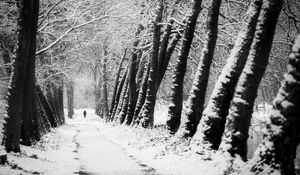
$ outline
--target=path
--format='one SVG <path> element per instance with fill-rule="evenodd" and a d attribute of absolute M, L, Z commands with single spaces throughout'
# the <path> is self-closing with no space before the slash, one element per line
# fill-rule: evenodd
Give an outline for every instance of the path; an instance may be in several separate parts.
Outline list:
<path fill-rule="evenodd" d="M 74 159 L 79 162 L 79 171 L 73 173 L 76 174 L 80 174 L 85 175 L 85 174 L 118 175 L 128 175 L 155 174 L 155 170 L 151 168 L 146 165 L 141 163 L 135 159 L 132 155 L 128 155 L 125 149 L 115 144 L 110 140 L 103 135 L 99 129 L 99 120 L 97 116 L 91 114 L 86 118 L 79 116 L 73 120 L 69 120 L 69 125 L 76 129 L 76 134 L 73 136 L 72 141 L 76 145 L 75 150 L 73 150 L 74 155 Z"/>

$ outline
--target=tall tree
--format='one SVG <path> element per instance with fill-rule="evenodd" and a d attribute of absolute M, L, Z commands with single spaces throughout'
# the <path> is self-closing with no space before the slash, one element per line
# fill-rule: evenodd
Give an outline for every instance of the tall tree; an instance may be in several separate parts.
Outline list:
<path fill-rule="evenodd" d="M 201 9 L 202 0 L 193 0 L 193 5 L 191 11 L 188 16 L 186 27 L 183 38 L 182 39 L 182 44 L 179 55 L 176 62 L 172 83 L 171 94 L 171 103 L 169 106 L 168 116 L 168 120 L 167 125 L 172 127 L 172 130 L 176 130 L 179 126 L 181 115 L 183 96 L 183 86 L 185 73 L 186 71 L 187 61 L 189 54 L 190 49 L 194 35 L 194 31 L 196 26 L 198 16 L 202 8 Z"/>
<path fill-rule="evenodd" d="M 102 66 L 102 97 L 101 101 L 103 118 L 106 120 L 110 119 L 109 118 L 108 100 L 108 91 L 107 76 L 107 72 L 106 68 L 108 56 L 107 47 L 108 47 L 106 41 L 103 46 L 103 61 L 101 66 Z"/>
<path fill-rule="evenodd" d="M 126 113 L 125 122 L 126 125 L 130 125 L 132 121 L 136 104 L 138 96 L 137 86 L 136 81 L 136 77 L 139 60 L 138 58 L 139 52 L 138 54 L 139 50 L 134 48 L 137 47 L 139 43 L 139 36 L 142 31 L 144 28 L 140 23 L 138 26 L 135 34 L 136 38 L 133 44 L 133 51 L 130 62 L 129 74 L 128 78 L 129 84 L 129 101 L 128 108 Z"/>
<path fill-rule="evenodd" d="M 259 16 L 255 34 L 247 62 L 240 77 L 237 85 L 229 112 L 226 121 L 225 129 L 220 148 L 221 150 L 226 151 L 233 155 L 237 154 L 241 156 L 242 159 L 246 160 L 247 156 L 247 147 L 248 131 L 253 110 L 254 101 L 256 97 L 259 84 L 264 73 L 267 65 L 269 56 L 272 46 L 273 38 L 276 26 L 277 20 L 281 10 L 282 4 L 282 0 L 264 0 L 263 3 L 260 15 Z"/>
<path fill-rule="evenodd" d="M 21 121 L 23 114 L 23 110 L 28 106 L 24 106 L 25 98 L 27 97 L 32 98 L 34 94 L 33 93 L 31 87 L 34 83 L 35 54 L 36 46 L 36 37 L 37 25 L 39 6 L 39 0 L 20 0 L 18 3 L 19 16 L 18 21 L 18 30 L 17 47 L 15 61 L 13 67 L 9 89 L 8 88 L 9 94 L 7 100 L 8 105 L 7 110 L 7 116 L 5 119 L 6 122 L 4 126 L 4 143 L 6 151 L 20 152 L 20 147 L 19 143 L 21 126 Z M 25 78 L 27 77 L 32 78 L 25 85 Z M 25 113 L 27 116 L 33 114 L 28 111 Z M 29 105 L 33 105 L 35 103 L 31 101 Z M 29 68 L 34 70 L 28 70 Z M 32 88 L 34 89 L 34 85 Z"/>
<path fill-rule="evenodd" d="M 204 132 L 204 136 L 203 140 L 210 144 L 211 148 L 218 149 L 224 129 L 226 118 L 231 101 L 233 97 L 234 91 L 239 77 L 245 65 L 250 49 L 253 39 L 256 27 L 257 21 L 260 11 L 262 3 L 262 0 L 253 0 L 248 10 L 245 21 L 244 25 L 239 33 L 234 46 L 232 50 L 225 66 L 215 85 L 214 89 L 205 109 L 204 108 L 202 119 L 198 127 L 199 130 L 201 126 L 201 132 Z M 201 139 L 201 133 L 197 132 L 193 139 Z"/>
<path fill-rule="evenodd" d="M 270 171 L 279 170 L 282 175 L 295 175 L 295 165 L 294 161 L 296 157 L 296 150 L 300 140 L 299 136 L 300 132 L 299 124 L 300 122 L 300 108 L 299 110 L 300 102 L 300 36 L 298 36 L 289 59 L 288 70 L 284 77 L 284 79 L 275 99 L 274 98 L 272 111 L 269 119 L 267 122 L 266 132 L 264 133 L 263 140 L 257 150 L 252 162 L 250 163 L 253 174 L 261 174 L 265 172 L 271 174 Z"/>
<path fill-rule="evenodd" d="M 74 112 L 74 81 L 70 80 L 67 84 L 66 86 L 67 100 L 68 116 L 69 118 L 73 118 Z"/>
<path fill-rule="evenodd" d="M 119 78 L 120 80 L 120 74 L 122 69 L 123 63 L 126 57 L 125 58 L 127 50 L 128 49 L 125 49 L 122 57 L 119 64 L 116 75 L 115 80 L 113 93 L 111 103 L 109 112 L 110 118 L 111 118 L 115 104 L 116 104 L 116 99 L 117 95 L 118 87 L 120 83 Z"/>
<path fill-rule="evenodd" d="M 151 54 L 151 60 L 150 62 L 151 68 L 147 85 L 147 93 L 146 97 L 145 102 L 139 115 L 141 115 L 142 119 L 141 123 L 143 127 L 147 128 L 148 127 L 152 127 L 154 118 L 154 109 L 156 100 L 155 93 L 155 84 L 157 80 L 158 75 L 158 71 L 157 69 L 159 52 L 160 40 L 161 25 L 159 24 L 162 20 L 163 8 L 163 0 L 159 0 L 157 3 L 156 14 L 155 20 L 153 22 L 153 42 Z"/>

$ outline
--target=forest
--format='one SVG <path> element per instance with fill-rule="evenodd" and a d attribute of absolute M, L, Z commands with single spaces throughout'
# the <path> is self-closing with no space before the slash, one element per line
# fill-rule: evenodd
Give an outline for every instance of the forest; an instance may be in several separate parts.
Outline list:
<path fill-rule="evenodd" d="M 300 1 L 294 0 L 95 0 L 0 0 L 0 174 L 225 174 L 276 174 L 289 175 L 300 174 L 300 67 Z M 52 172 L 50 162 L 58 164 L 65 171 Z M 69 154 L 62 159 L 56 158 L 60 150 L 62 154 Z M 67 172 L 67 166 L 78 168 Z M 103 162 L 107 163 L 106 167 L 100 167 Z M 67 156 L 76 156 L 71 161 Z M 130 152 L 129 158 L 124 152 Z M 113 165 L 119 161 L 120 166 Z M 131 163 L 135 159 L 139 163 Z M 74 149 L 72 153 L 68 146 Z M 82 165 L 77 167 L 79 161 Z"/>

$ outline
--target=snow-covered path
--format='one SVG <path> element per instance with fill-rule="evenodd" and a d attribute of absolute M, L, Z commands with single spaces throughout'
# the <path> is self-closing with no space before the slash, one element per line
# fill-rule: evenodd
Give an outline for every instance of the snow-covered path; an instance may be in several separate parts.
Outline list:
<path fill-rule="evenodd" d="M 109 139 L 107 134 L 102 133 L 105 129 L 105 125 L 98 116 L 94 115 L 94 110 L 87 110 L 88 113 L 87 118 L 83 118 L 82 113 L 83 110 L 76 110 L 75 112 L 74 119 L 66 119 L 66 125 L 60 127 L 44 136 L 43 140 L 33 147 L 21 146 L 21 154 L 9 153 L 8 158 L 9 163 L 5 166 L 0 167 L 0 175 L 40 174 L 51 175 L 70 175 L 74 174 L 87 175 L 153 175 L 158 173 L 154 169 L 138 161 L 134 156 L 129 154 L 126 149 L 120 145 L 116 144 L 113 140 Z"/>
<path fill-rule="evenodd" d="M 99 125 L 98 117 L 90 114 L 86 119 L 80 116 L 75 116 L 76 118 L 67 122 L 71 125 L 76 131 L 72 138 L 72 142 L 76 145 L 74 152 L 74 159 L 78 161 L 80 166 L 78 172 L 74 173 L 83 174 L 97 174 L 106 175 L 123 174 L 134 174 L 138 175 L 143 174 L 153 174 L 153 170 L 145 165 L 140 163 L 132 156 L 127 154 L 126 150 L 114 143 L 103 135 L 101 133 L 101 129 Z"/>

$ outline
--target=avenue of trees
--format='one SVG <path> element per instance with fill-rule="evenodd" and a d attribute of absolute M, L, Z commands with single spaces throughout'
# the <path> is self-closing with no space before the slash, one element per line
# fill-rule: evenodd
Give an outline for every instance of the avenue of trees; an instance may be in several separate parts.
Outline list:
<path fill-rule="evenodd" d="M 264 126 L 265 130 L 263 140 L 245 171 L 255 174 L 262 172 L 267 165 L 272 168 L 268 171 L 278 170 L 283 174 L 295 174 L 294 162 L 300 134 L 299 126 L 300 122 L 299 100 L 300 96 L 300 38 L 298 37 L 300 24 L 300 2 L 293 0 L 248 0 L 244 1 L 210 0 L 143 0 L 133 1 L 59 0 L 55 2 L 40 2 L 36 0 L 8 1 L 0 2 L 1 16 L 0 48 L 2 53 L 1 68 L 1 80 L 2 94 L 7 93 L 6 101 L 3 141 L 6 151 L 20 152 L 20 144 L 30 145 L 39 140 L 41 136 L 52 128 L 64 124 L 64 96 L 66 97 L 68 117 L 73 118 L 75 101 L 74 96 L 76 75 L 86 74 L 92 77 L 92 88 L 96 114 L 107 122 L 133 127 L 154 128 L 155 106 L 161 98 L 168 103 L 168 115 L 165 127 L 170 136 L 179 138 L 177 142 L 187 142 L 192 145 L 220 151 L 247 162 L 247 139 L 253 111 L 258 103 L 273 103 L 271 114 Z"/>

